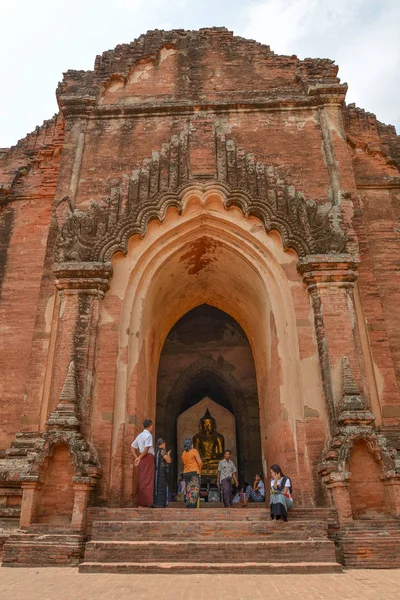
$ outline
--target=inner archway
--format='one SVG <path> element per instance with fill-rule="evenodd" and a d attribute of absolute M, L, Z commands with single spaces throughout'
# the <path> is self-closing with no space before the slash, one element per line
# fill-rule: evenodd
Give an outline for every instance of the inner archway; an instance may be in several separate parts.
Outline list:
<path fill-rule="evenodd" d="M 258 400 L 256 374 L 252 351 L 246 335 L 236 320 L 225 312 L 208 304 L 203 304 L 187 312 L 171 329 L 166 339 L 161 353 L 158 372 L 156 417 L 157 435 L 163 436 L 174 453 L 171 481 L 173 486 L 180 471 L 180 454 L 182 450 L 177 428 L 178 420 L 183 413 L 190 416 L 191 410 L 207 398 L 233 415 L 235 428 L 233 449 L 237 450 L 239 478 L 250 480 L 256 472 L 262 469 L 259 404 Z M 225 429 L 227 418 L 223 418 L 223 411 L 217 411 L 220 416 L 216 424 L 219 431 L 225 433 L 226 440 L 232 440 L 232 435 Z M 192 436 L 198 432 L 198 414 L 193 409 L 192 426 Z"/>

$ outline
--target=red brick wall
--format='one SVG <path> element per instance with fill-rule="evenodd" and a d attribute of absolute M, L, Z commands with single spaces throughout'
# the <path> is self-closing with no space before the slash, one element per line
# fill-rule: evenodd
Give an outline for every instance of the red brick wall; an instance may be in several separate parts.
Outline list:
<path fill-rule="evenodd" d="M 400 190 L 361 190 L 361 207 L 367 240 L 362 247 L 362 257 L 365 262 L 361 265 L 360 286 L 368 318 L 367 330 L 371 340 L 374 345 L 374 354 L 382 372 L 384 389 L 382 393 L 382 406 L 383 416 L 390 420 L 395 417 L 400 418 L 400 400 L 399 396 L 400 380 L 400 286 L 400 239 L 398 207 L 400 199 Z M 395 381 L 393 377 L 394 368 Z"/>
<path fill-rule="evenodd" d="M 382 513 L 386 512 L 385 493 L 383 481 L 379 478 L 380 472 L 379 466 L 373 458 L 364 442 L 357 442 L 353 448 L 349 464 L 349 468 L 351 475 L 349 486 L 350 499 L 353 513 L 353 518 L 370 517 L 378 513 Z"/>
<path fill-rule="evenodd" d="M 398 426 L 400 422 L 400 291 L 400 278 L 398 265 L 400 260 L 400 240 L 398 206 L 400 199 L 400 139 L 393 126 L 388 126 L 378 121 L 376 116 L 350 104 L 343 112 L 350 156 L 352 160 L 354 174 L 359 193 L 355 200 L 355 209 L 353 223 L 356 233 L 361 257 L 359 284 L 360 293 L 365 321 L 366 332 L 374 366 L 379 407 L 384 425 L 391 426 Z"/>
<path fill-rule="evenodd" d="M 45 371 L 49 333 L 44 323 L 47 302 L 54 289 L 51 276 L 51 265 L 46 264 L 46 252 L 52 255 L 47 246 L 62 145 L 63 125 L 61 118 L 54 118 L 0 157 L 0 180 L 4 181 L 8 191 L 0 208 L 1 251 L 0 268 L 0 398 L 0 450 L 6 448 L 14 437 L 15 432 L 22 429 L 33 430 L 38 429 L 40 409 L 42 398 L 40 393 Z M 30 376 L 35 380 L 36 391 L 27 397 L 27 384 Z"/>

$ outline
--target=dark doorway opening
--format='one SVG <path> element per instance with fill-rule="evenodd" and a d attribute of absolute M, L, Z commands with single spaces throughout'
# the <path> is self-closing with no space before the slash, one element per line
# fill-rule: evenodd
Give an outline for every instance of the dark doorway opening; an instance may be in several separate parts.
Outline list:
<path fill-rule="evenodd" d="M 210 305 L 204 304 L 191 310 L 176 323 L 166 338 L 160 358 L 157 383 L 156 438 L 162 436 L 167 442 L 168 448 L 172 449 L 173 462 L 170 471 L 170 489 L 175 492 L 177 478 L 181 470 L 181 457 L 182 447 L 178 447 L 177 430 L 178 419 L 180 415 L 206 398 L 227 410 L 234 416 L 236 432 L 237 464 L 240 482 L 253 480 L 254 474 L 262 469 L 259 408 L 255 367 L 251 348 L 248 339 L 239 324 L 228 314 Z M 217 422 L 217 429 L 222 429 L 223 424 Z M 193 436 L 199 430 L 194 426 Z"/>

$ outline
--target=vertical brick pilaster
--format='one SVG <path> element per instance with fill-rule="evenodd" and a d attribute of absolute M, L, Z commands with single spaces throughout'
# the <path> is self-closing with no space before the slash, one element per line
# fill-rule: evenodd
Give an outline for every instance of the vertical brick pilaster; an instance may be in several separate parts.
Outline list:
<path fill-rule="evenodd" d="M 74 502 L 72 515 L 71 522 L 71 526 L 75 529 L 79 530 L 83 530 L 85 526 L 86 520 L 86 511 L 88 504 L 91 491 L 93 487 L 93 483 L 92 482 L 88 483 L 74 483 Z"/>
<path fill-rule="evenodd" d="M 23 491 L 21 508 L 20 519 L 20 527 L 29 527 L 35 520 L 37 515 L 39 502 L 40 492 L 42 485 L 39 481 L 30 481 L 28 482 L 23 482 L 21 485 Z"/>
<path fill-rule="evenodd" d="M 350 256 L 345 254 L 308 256 L 300 260 L 298 268 L 304 279 L 311 297 L 323 387 L 332 426 L 336 424 L 337 409 L 341 396 L 341 362 L 344 355 L 349 359 L 354 376 L 361 390 L 368 396 L 364 376 L 365 372 L 360 344 L 360 340 L 354 308 L 353 289 L 356 278 L 357 262 Z"/>
<path fill-rule="evenodd" d="M 352 515 L 352 511 L 349 492 L 348 486 L 347 482 L 343 481 L 334 481 L 336 482 L 329 483 L 327 487 L 330 491 L 332 496 L 333 502 L 336 508 L 339 522 L 342 524 L 353 520 Z"/>
<path fill-rule="evenodd" d="M 57 402 L 67 373 L 69 361 L 73 360 L 75 364 L 78 383 L 78 391 L 80 400 L 81 426 L 83 435 L 88 437 L 92 405 L 90 397 L 94 372 L 94 364 L 97 330 L 101 301 L 109 285 L 109 281 L 112 272 L 111 265 L 100 263 L 63 263 L 56 266 L 54 270 L 56 278 L 55 284 L 61 296 L 52 381 L 50 395 L 50 405 L 49 410 L 53 410 Z"/>
<path fill-rule="evenodd" d="M 400 477 L 392 477 L 384 481 L 385 490 L 385 494 L 387 499 L 387 508 L 393 516 L 400 518 Z"/>

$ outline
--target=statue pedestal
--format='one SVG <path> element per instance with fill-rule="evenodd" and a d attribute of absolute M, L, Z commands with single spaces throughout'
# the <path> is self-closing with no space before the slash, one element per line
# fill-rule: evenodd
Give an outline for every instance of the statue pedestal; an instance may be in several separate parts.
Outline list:
<path fill-rule="evenodd" d="M 217 474 L 219 461 L 214 460 L 207 463 L 203 465 L 201 479 L 200 497 L 204 499 L 205 502 L 220 502 L 220 493 L 217 486 Z"/>
<path fill-rule="evenodd" d="M 216 484 L 216 475 L 211 482 L 204 481 L 203 476 L 201 480 L 200 493 L 200 497 L 201 501 L 208 503 L 221 502 L 221 493 Z"/>
<path fill-rule="evenodd" d="M 216 483 L 219 463 L 219 460 L 209 460 L 207 461 L 203 459 L 202 474 L 202 480 L 206 481 L 210 483 Z"/>

